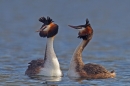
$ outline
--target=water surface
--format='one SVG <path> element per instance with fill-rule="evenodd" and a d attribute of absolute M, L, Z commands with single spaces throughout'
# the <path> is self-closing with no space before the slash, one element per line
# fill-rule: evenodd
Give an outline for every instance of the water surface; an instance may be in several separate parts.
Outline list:
<path fill-rule="evenodd" d="M 19 85 L 26 86 L 30 85 L 34 86 L 39 85 L 37 86 L 42 86 L 47 84 L 52 85 L 58 85 L 63 86 L 67 85 L 72 85 L 94 86 L 92 85 L 101 86 L 107 85 L 121 86 L 125 85 L 126 86 L 130 85 L 129 79 L 130 81 L 130 58 L 129 60 L 130 52 L 130 33 L 130 29 L 129 31 L 130 25 L 129 23 L 130 19 L 130 9 L 129 0 L 97 0 L 54 0 L 56 1 L 50 0 L 38 0 L 34 1 L 30 0 L 1 0 L 0 3 L 0 59 L 1 57 L 0 64 L 0 85 L 5 86 L 15 86 Z M 94 30 L 93 38 L 85 49 L 83 53 L 83 61 L 86 63 L 90 62 L 100 64 L 104 66 L 109 70 L 115 70 L 117 74 L 117 77 L 113 79 L 85 80 L 79 80 L 71 79 L 66 76 L 70 61 L 70 60 L 75 49 L 81 40 L 77 38 L 78 32 L 72 29 L 67 26 L 69 24 L 76 25 L 85 24 L 86 17 L 89 19 L 90 23 Z M 46 42 L 46 38 L 41 38 L 35 31 L 40 28 L 42 24 L 37 20 L 42 16 L 50 16 L 59 26 L 59 32 L 56 37 L 54 43 L 54 47 L 58 58 L 61 65 L 61 68 L 64 74 L 64 77 L 42 77 L 44 76 L 34 77 L 30 78 L 30 77 L 23 75 L 28 65 L 27 63 L 31 60 L 44 57 L 44 53 Z"/>

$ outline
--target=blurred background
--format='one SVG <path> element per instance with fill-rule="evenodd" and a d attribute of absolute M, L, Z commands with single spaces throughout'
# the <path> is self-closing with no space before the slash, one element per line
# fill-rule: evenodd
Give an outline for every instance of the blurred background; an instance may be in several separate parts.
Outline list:
<path fill-rule="evenodd" d="M 54 44 L 54 48 L 58 58 L 61 65 L 61 68 L 65 76 L 61 80 L 57 82 L 53 81 L 49 81 L 48 84 L 59 85 L 95 85 L 99 86 L 104 85 L 117 85 L 121 86 L 126 85 L 130 85 L 129 78 L 130 80 L 130 58 L 129 60 L 130 52 L 130 29 L 129 31 L 130 25 L 129 23 L 130 19 L 130 0 L 0 0 L 0 84 L 3 86 L 16 85 L 20 84 L 24 86 L 29 85 L 39 85 L 39 86 L 43 85 L 43 81 L 48 81 L 44 77 L 36 79 L 36 78 L 32 79 L 24 75 L 24 73 L 27 68 L 28 64 L 31 60 L 44 57 L 44 53 L 46 42 L 46 38 L 41 38 L 38 33 L 34 32 L 41 27 L 42 23 L 37 20 L 42 16 L 46 17 L 48 16 L 53 19 L 55 23 L 59 25 L 59 31 L 55 39 Z M 85 24 L 86 17 L 88 18 L 92 27 L 94 31 L 94 34 L 92 39 L 88 45 L 83 52 L 83 61 L 86 63 L 90 62 L 100 64 L 104 66 L 109 70 L 115 70 L 117 74 L 117 77 L 113 79 L 93 80 L 88 80 L 76 81 L 69 79 L 66 75 L 72 55 L 75 49 L 81 40 L 77 38 L 79 32 L 75 30 L 68 27 L 68 24 L 75 25 L 80 25 Z"/>

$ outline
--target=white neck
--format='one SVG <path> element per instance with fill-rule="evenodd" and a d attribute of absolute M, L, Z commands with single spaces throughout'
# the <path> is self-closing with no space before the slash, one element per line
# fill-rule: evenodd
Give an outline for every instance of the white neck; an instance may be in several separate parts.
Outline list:
<path fill-rule="evenodd" d="M 44 65 L 52 68 L 52 67 L 55 68 L 59 68 L 60 67 L 59 64 L 58 60 L 54 51 L 53 45 L 54 37 L 49 38 L 47 39 L 47 43 L 45 53 L 45 58 L 44 56 L 45 61 Z"/>
<path fill-rule="evenodd" d="M 49 59 L 56 58 L 57 58 L 55 53 L 54 50 L 53 45 L 54 37 L 50 37 L 52 38 L 47 38 L 47 41 L 45 53 L 45 58 Z"/>
<path fill-rule="evenodd" d="M 62 76 L 61 69 L 60 71 L 60 66 L 58 60 L 54 51 L 53 45 L 54 37 L 50 37 L 52 38 L 47 38 L 47 43 L 45 53 L 44 62 L 45 60 L 44 67 L 42 70 L 42 75 L 51 76 Z"/>

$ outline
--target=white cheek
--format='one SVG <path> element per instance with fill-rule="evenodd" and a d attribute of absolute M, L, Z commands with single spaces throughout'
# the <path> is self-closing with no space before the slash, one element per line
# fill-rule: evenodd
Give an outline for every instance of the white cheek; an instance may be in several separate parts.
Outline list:
<path fill-rule="evenodd" d="M 81 29 L 77 29 L 82 32 L 85 28 L 83 26 Z"/>
<path fill-rule="evenodd" d="M 48 24 L 45 29 L 44 30 L 44 31 L 48 31 L 50 27 Z"/>

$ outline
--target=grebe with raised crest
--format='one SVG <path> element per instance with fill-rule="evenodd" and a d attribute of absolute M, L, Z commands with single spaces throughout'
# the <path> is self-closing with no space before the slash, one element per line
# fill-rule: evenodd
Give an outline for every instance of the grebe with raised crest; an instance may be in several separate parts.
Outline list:
<path fill-rule="evenodd" d="M 85 64 L 84 63 L 82 60 L 82 52 L 86 46 L 92 38 L 93 32 L 93 30 L 90 24 L 88 19 L 86 19 L 86 23 L 85 25 L 81 25 L 77 26 L 67 25 L 70 26 L 72 28 L 74 28 L 78 30 L 79 30 L 78 37 L 79 38 L 83 39 L 79 45 L 75 50 L 72 57 L 70 64 L 70 66 L 68 72 L 68 76 L 71 77 L 79 78 L 94 79 L 101 79 L 110 78 L 114 78 L 116 75 L 117 74 L 113 71 L 109 71 L 104 67 L 98 64 L 91 63 Z"/>
<path fill-rule="evenodd" d="M 41 29 L 36 31 L 39 32 L 40 37 L 47 37 L 47 41 L 46 46 L 44 59 L 41 59 L 33 60 L 27 64 L 29 64 L 29 65 L 26 71 L 25 70 L 25 74 L 29 76 L 33 75 L 37 75 L 52 76 L 62 76 L 62 72 L 60 68 L 60 64 L 59 63 L 56 55 L 53 48 L 53 42 L 55 37 L 58 32 L 58 25 L 54 23 L 50 17 L 44 18 L 46 17 L 43 17 L 39 18 L 39 21 L 43 23 L 42 27 L 40 28 Z"/>

